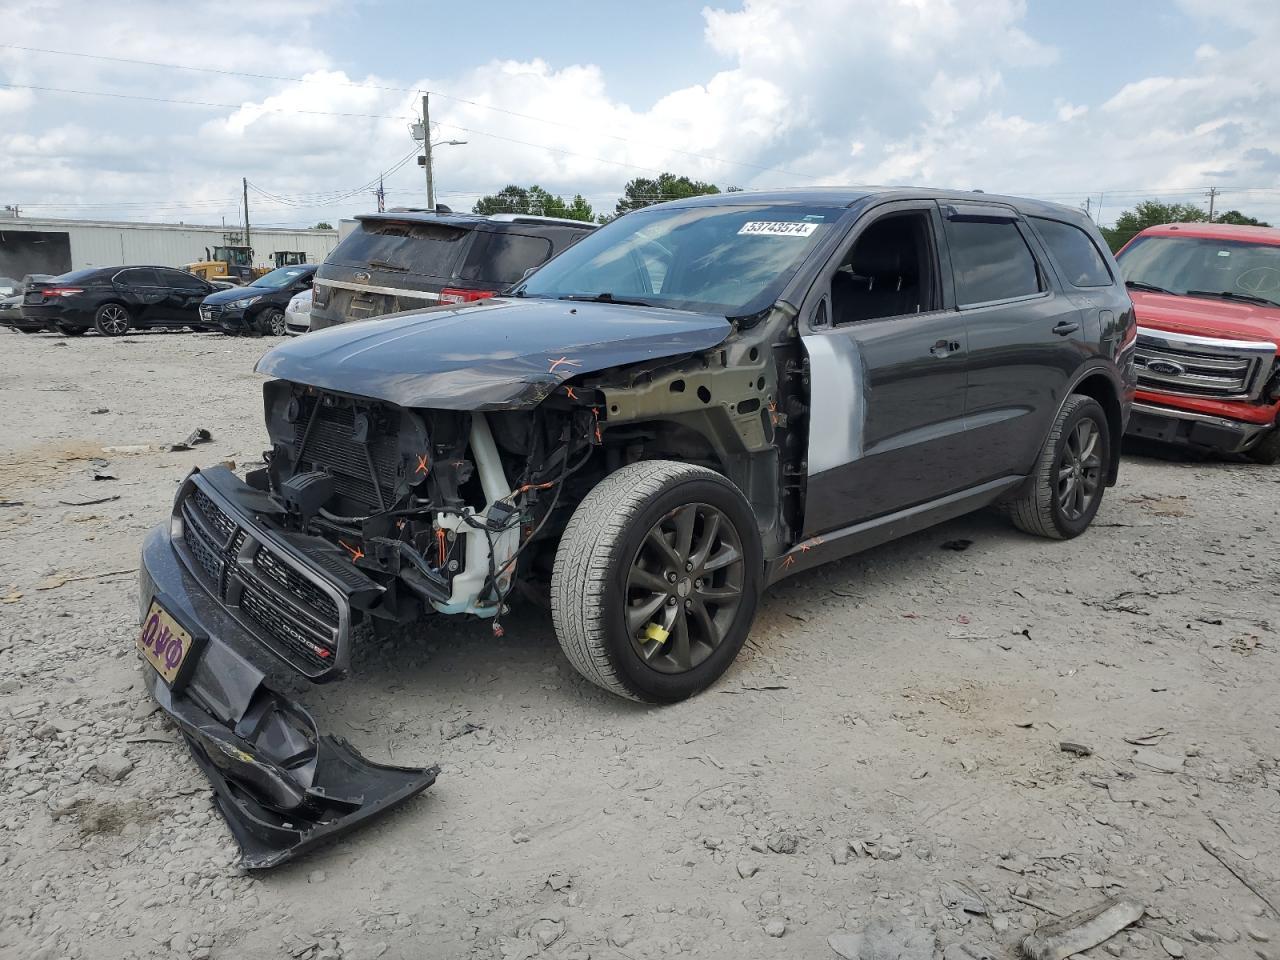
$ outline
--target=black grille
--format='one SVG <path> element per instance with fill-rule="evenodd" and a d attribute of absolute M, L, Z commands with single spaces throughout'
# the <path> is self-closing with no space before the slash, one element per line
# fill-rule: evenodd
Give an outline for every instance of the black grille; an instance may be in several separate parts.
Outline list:
<path fill-rule="evenodd" d="M 277 641 L 293 652 L 302 656 L 310 663 L 321 666 L 332 665 L 333 655 L 329 640 L 308 629 L 302 622 L 292 617 L 276 604 L 268 593 L 246 583 L 242 592 L 240 606 L 248 616 L 262 627 Z"/>
<path fill-rule="evenodd" d="M 295 457 L 299 470 L 307 469 L 322 470 L 332 475 L 336 493 L 374 509 L 393 504 L 401 463 L 398 433 L 398 415 L 393 412 L 363 413 L 374 421 L 369 442 L 361 444 L 352 438 L 357 410 L 351 405 L 319 402 L 313 399 L 299 419 L 295 442 Z"/>
<path fill-rule="evenodd" d="M 336 627 L 338 623 L 338 610 L 331 598 L 295 570 L 284 564 L 273 554 L 264 547 L 259 549 L 254 556 L 254 566 L 272 580 L 290 593 L 299 597 L 318 612 L 328 622 Z"/>
<path fill-rule="evenodd" d="M 333 598 L 239 523 L 203 490 L 194 486 L 179 507 L 183 521 L 183 539 L 193 563 L 191 570 L 232 611 L 238 610 L 250 628 L 257 627 L 258 636 L 310 676 L 334 666 L 341 627 L 340 607 Z"/>
<path fill-rule="evenodd" d="M 202 321 L 208 322 L 217 321 L 222 315 L 225 308 L 220 305 L 200 305 L 199 312 Z"/>
<path fill-rule="evenodd" d="M 232 531 L 236 529 L 236 524 L 207 494 L 196 488 L 193 499 L 201 514 L 216 533 L 220 535 L 223 542 L 230 538 Z"/>

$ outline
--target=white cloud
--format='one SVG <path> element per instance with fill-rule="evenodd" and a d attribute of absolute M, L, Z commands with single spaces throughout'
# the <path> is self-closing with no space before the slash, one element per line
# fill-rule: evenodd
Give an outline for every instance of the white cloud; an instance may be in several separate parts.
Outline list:
<path fill-rule="evenodd" d="M 307 21 L 324 15 L 335 0 L 294 0 L 259 9 L 252 17 L 210 18 L 201 9 L 149 0 L 113 8 L 77 0 L 46 0 L 17 19 L 15 42 L 43 46 L 49 21 L 75 22 L 87 48 L 114 56 L 204 65 L 216 48 L 218 69 L 306 76 L 308 84 L 291 84 L 0 51 L 0 80 L 236 104 L 220 111 L 0 91 L 0 114 L 18 118 L 17 131 L 0 149 L 0 195 L 20 202 L 189 201 L 210 212 L 237 193 L 241 175 L 290 202 L 250 197 L 265 221 L 315 222 L 368 208 L 368 193 L 326 206 L 321 200 L 364 183 L 414 148 L 405 127 L 418 108 L 417 87 L 448 92 L 431 100 L 438 138 L 468 140 L 436 155 L 440 199 L 459 208 L 511 181 L 584 194 L 606 210 L 627 178 L 670 169 L 724 185 L 775 186 L 821 183 L 930 183 L 1042 194 L 1219 186 L 1280 187 L 1280 77 L 1270 65 L 1280 34 L 1268 0 L 1244 0 L 1224 13 L 1218 0 L 1181 0 L 1190 26 L 1218 13 L 1253 30 L 1236 48 L 1203 46 L 1183 63 L 1167 62 L 1158 76 L 1123 76 L 1106 95 L 1089 99 L 1054 77 L 1064 52 L 1026 33 L 1024 3 L 1011 0 L 748 0 L 738 9 L 707 8 L 702 11 L 707 48 L 728 62 L 696 83 L 671 90 L 640 110 L 611 92 L 609 64 L 494 60 L 446 70 L 464 53 L 457 48 L 427 76 L 357 75 L 337 69 L 329 53 L 308 42 Z M 422 203 L 422 170 L 411 162 L 390 180 L 391 203 Z"/>

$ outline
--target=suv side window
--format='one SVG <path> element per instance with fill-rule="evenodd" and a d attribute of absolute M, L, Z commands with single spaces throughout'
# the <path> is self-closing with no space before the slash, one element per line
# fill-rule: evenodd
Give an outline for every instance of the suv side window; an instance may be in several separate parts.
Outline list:
<path fill-rule="evenodd" d="M 473 244 L 459 276 L 464 280 L 491 282 L 503 285 L 510 285 L 520 280 L 527 269 L 540 265 L 550 258 L 552 251 L 551 242 L 545 238 L 505 232 L 497 233 L 477 232 L 476 240 Z"/>
<path fill-rule="evenodd" d="M 832 310 L 835 326 L 882 318 L 932 312 L 942 308 L 932 225 L 929 213 L 921 211 L 890 214 L 868 226 L 858 237 L 831 278 Z"/>
<path fill-rule="evenodd" d="M 1093 240 L 1084 230 L 1066 223 L 1045 218 L 1031 217 L 1030 221 L 1045 243 L 1056 262 L 1063 269 L 1065 279 L 1074 286 L 1083 288 L 1109 286 L 1114 282 L 1110 270 Z"/>
<path fill-rule="evenodd" d="M 1044 289 L 1037 263 L 1016 223 L 1011 220 L 962 220 L 946 219 L 945 224 L 958 305 L 967 306 L 1036 295 Z"/>

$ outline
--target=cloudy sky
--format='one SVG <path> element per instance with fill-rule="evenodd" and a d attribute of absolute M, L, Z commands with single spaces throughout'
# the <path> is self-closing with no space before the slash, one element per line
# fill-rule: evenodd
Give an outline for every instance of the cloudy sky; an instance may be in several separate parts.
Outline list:
<path fill-rule="evenodd" d="M 0 204 L 19 204 L 25 215 L 219 223 L 239 221 L 241 177 L 248 177 L 254 224 L 306 225 L 363 212 L 374 205 L 368 185 L 385 171 L 389 205 L 423 204 L 426 195 L 408 127 L 428 90 L 436 138 L 468 141 L 437 152 L 437 198 L 459 210 L 511 181 L 586 196 L 598 210 L 610 210 L 626 180 L 667 170 L 744 188 L 816 184 L 929 184 L 1029 195 L 1100 208 L 1103 223 L 1143 197 L 1200 202 L 1211 185 L 1223 192 L 1217 203 L 1280 223 L 1280 5 L 1273 0 L 757 0 L 706 6 L 662 0 L 633 3 L 320 0 L 203 4 L 140 0 L 118 5 L 78 0 L 0 0 Z"/>

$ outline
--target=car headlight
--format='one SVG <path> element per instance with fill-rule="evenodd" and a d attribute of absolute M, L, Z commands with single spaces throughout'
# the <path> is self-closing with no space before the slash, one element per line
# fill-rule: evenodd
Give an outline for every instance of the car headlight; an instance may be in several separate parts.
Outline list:
<path fill-rule="evenodd" d="M 239 302 L 243 308 L 248 308 L 263 298 L 260 296 L 255 296 Z"/>

